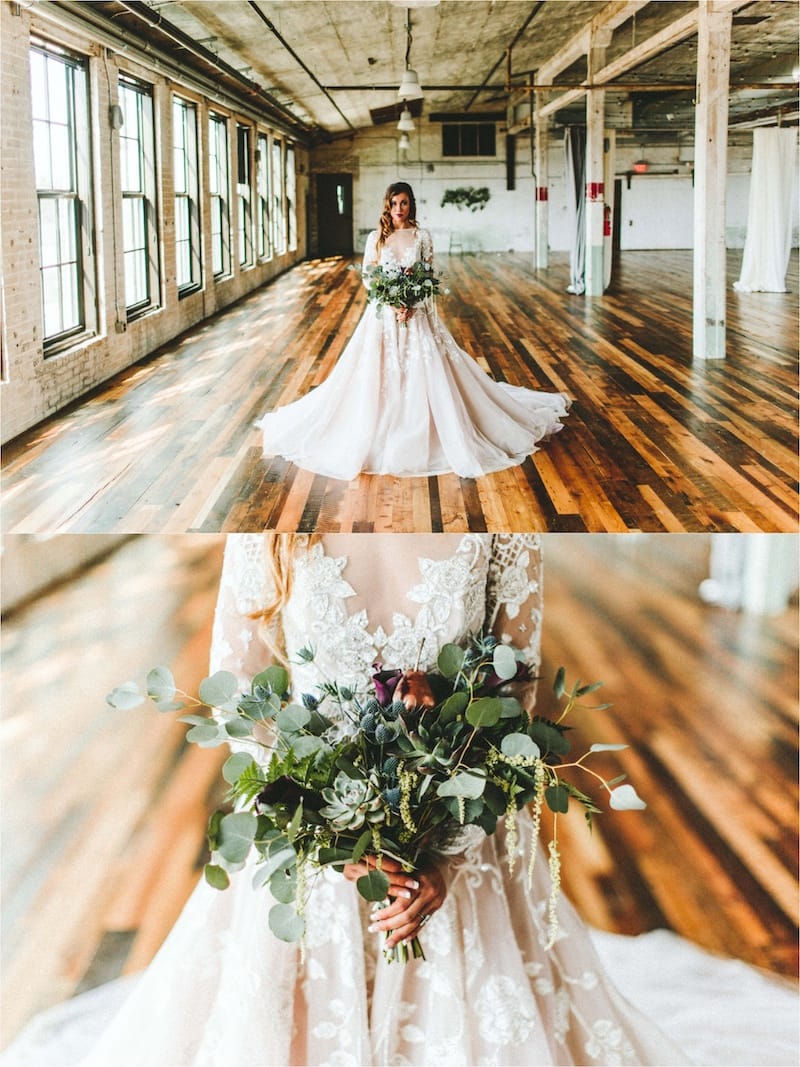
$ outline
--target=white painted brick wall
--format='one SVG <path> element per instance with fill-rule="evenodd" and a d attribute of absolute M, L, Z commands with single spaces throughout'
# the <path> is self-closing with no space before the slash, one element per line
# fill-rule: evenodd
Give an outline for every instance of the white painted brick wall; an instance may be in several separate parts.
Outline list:
<path fill-rule="evenodd" d="M 179 301 L 175 280 L 174 223 L 172 164 L 172 88 L 168 80 L 125 57 L 111 52 L 73 28 L 56 26 L 52 9 L 46 21 L 35 10 L 0 3 L 0 98 L 2 102 L 2 173 L 0 177 L 1 235 L 4 317 L 2 326 L 1 441 L 6 442 L 147 355 L 199 321 L 257 288 L 304 257 L 306 224 L 307 154 L 297 145 L 298 250 L 240 272 L 236 250 L 236 196 L 231 197 L 233 236 L 233 275 L 216 283 L 212 280 L 209 242 L 205 240 L 204 289 Z M 31 33 L 89 55 L 93 136 L 96 265 L 98 288 L 97 335 L 69 350 L 43 358 L 38 245 L 38 214 L 32 154 L 29 47 Z M 121 204 L 112 190 L 112 164 L 115 190 L 119 190 L 118 134 L 111 132 L 107 119 L 109 105 L 117 101 L 117 82 L 120 69 L 153 84 L 160 186 L 158 190 L 162 307 L 128 324 L 125 333 L 116 333 L 117 301 L 125 318 Z M 207 107 L 203 97 L 180 86 L 180 94 L 198 101 L 198 131 L 201 136 L 201 174 L 207 139 Z M 230 113 L 231 180 L 234 176 L 236 118 L 249 123 L 248 118 Z M 207 181 L 201 178 L 203 219 L 209 219 Z M 117 255 L 113 250 L 116 227 Z M 267 121 L 259 129 L 269 130 Z"/>

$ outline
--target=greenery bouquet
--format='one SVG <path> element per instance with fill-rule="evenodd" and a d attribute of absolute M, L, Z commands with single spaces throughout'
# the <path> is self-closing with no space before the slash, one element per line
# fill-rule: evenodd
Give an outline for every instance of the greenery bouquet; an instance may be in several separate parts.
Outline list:
<path fill-rule="evenodd" d="M 275 664 L 253 678 L 248 691 L 242 694 L 232 673 L 220 671 L 201 682 L 198 699 L 177 691 L 170 669 L 158 666 L 148 674 L 146 695 L 163 711 L 196 709 L 179 717 L 190 727 L 186 739 L 205 748 L 233 742 L 235 749 L 222 768 L 234 810 L 214 813 L 207 828 L 211 855 L 204 878 L 216 889 L 227 888 L 231 874 L 251 862 L 254 889 L 267 885 L 275 901 L 268 916 L 274 935 L 288 942 L 302 941 L 305 927 L 304 909 L 312 877 L 326 866 L 337 870 L 371 856 L 369 873 L 358 880 L 356 889 L 367 901 L 384 901 L 390 882 L 381 869 L 382 858 L 391 856 L 410 871 L 445 851 L 472 824 L 491 835 L 501 820 L 505 825 L 508 862 L 512 870 L 517 857 L 516 813 L 530 804 L 537 835 L 543 804 L 556 815 L 567 811 L 571 798 L 583 807 L 588 820 L 602 809 L 572 781 L 575 771 L 589 772 L 610 794 L 611 808 L 644 808 L 633 787 L 606 780 L 583 764 L 592 751 L 626 748 L 622 745 L 595 745 L 576 760 L 567 761 L 571 745 L 564 719 L 602 683 L 566 688 L 563 668 L 559 670 L 553 688 L 563 707 L 556 719 L 530 715 L 509 689 L 529 678 L 528 668 L 515 648 L 480 634 L 465 645 L 446 644 L 439 653 L 436 671 L 384 670 L 376 664 L 369 693 L 361 694 L 330 680 L 294 702 L 289 693 L 289 673 Z M 560 861 L 555 833 L 549 846 L 552 887 L 550 903 L 550 943 L 556 938 Z M 107 696 L 109 705 L 127 710 L 147 699 L 135 683 L 125 683 Z M 387 958 L 403 961 L 424 955 L 418 938 L 387 951 Z M 314 661 L 313 649 L 302 649 L 301 660 Z M 528 861 L 529 878 L 537 852 L 534 846 Z"/>

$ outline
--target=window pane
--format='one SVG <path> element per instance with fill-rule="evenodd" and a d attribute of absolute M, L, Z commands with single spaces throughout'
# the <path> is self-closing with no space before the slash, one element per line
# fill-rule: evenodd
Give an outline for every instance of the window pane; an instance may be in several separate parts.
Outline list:
<path fill-rule="evenodd" d="M 77 199 L 63 198 L 58 200 L 59 210 L 58 226 L 60 247 L 60 263 L 77 263 L 78 233 L 78 225 L 77 212 L 80 208 Z"/>
<path fill-rule="evenodd" d="M 51 165 L 49 126 L 45 122 L 33 121 L 33 140 L 35 171 L 35 178 L 37 189 L 48 190 L 53 188 Z"/>
<path fill-rule="evenodd" d="M 32 110 L 33 119 L 47 119 L 48 115 L 47 102 L 47 78 L 45 57 L 37 51 L 32 51 L 30 56 L 31 66 Z"/>
<path fill-rule="evenodd" d="M 54 199 L 43 199 L 39 201 L 40 241 L 40 262 L 42 267 L 49 267 L 57 264 L 59 260 L 58 253 L 59 246 L 58 231 L 58 201 Z"/>
<path fill-rule="evenodd" d="M 52 188 L 59 190 L 75 190 L 72 178 L 72 148 L 69 127 L 50 125 L 50 136 L 52 155 Z"/>
<path fill-rule="evenodd" d="M 48 107 L 50 121 L 63 124 L 67 124 L 69 120 L 70 92 L 69 92 L 72 70 L 67 64 L 52 57 L 48 57 L 47 63 Z"/>
<path fill-rule="evenodd" d="M 81 323 L 80 309 L 76 271 L 70 266 L 61 266 L 60 273 L 62 308 L 62 330 L 69 330 L 77 328 Z"/>
<path fill-rule="evenodd" d="M 60 272 L 57 266 L 44 268 L 41 272 L 44 327 L 45 338 L 54 336 L 62 332 L 61 303 L 59 276 Z"/>

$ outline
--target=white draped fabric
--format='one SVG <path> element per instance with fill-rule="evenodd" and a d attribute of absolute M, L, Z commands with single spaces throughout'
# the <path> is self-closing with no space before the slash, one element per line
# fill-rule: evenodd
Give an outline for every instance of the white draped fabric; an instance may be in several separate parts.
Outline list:
<path fill-rule="evenodd" d="M 753 153 L 746 239 L 740 276 L 733 288 L 746 292 L 786 292 L 785 279 L 792 244 L 793 204 L 795 198 L 797 163 L 797 130 L 792 128 L 755 128 L 753 135 Z"/>

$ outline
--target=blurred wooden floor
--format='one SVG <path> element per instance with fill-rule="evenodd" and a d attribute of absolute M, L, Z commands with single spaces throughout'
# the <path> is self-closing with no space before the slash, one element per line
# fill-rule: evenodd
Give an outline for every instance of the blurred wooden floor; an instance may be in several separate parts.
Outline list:
<path fill-rule="evenodd" d="M 706 537 L 666 537 L 649 539 L 566 535 L 545 538 L 545 678 L 561 663 L 586 679 L 604 678 L 613 710 L 576 720 L 586 741 L 631 742 L 630 750 L 606 759 L 610 774 L 622 767 L 649 803 L 646 813 L 603 813 L 590 837 L 578 813 L 561 821 L 565 887 L 585 917 L 598 926 L 631 934 L 664 925 L 712 949 L 791 975 L 796 965 L 797 609 L 773 619 L 742 615 L 702 604 L 694 593 L 705 572 Z M 2 956 L 3 1044 L 36 1011 L 106 979 L 145 966 L 178 915 L 200 871 L 207 814 L 221 799 L 216 777 L 223 754 L 182 745 L 182 727 L 153 710 L 111 712 L 103 702 L 109 688 L 159 662 L 169 662 L 190 692 L 205 673 L 221 551 L 220 539 L 206 536 L 133 539 L 91 570 L 5 619 L 1 638 L 6 681 L 2 733 Z"/>
<path fill-rule="evenodd" d="M 343 259 L 307 262 L 185 335 L 4 448 L 4 529 L 8 532 L 206 532 L 272 529 L 310 531 L 741 531 L 797 531 L 797 252 L 792 253 L 787 294 L 728 292 L 726 360 L 694 361 L 691 355 L 692 252 L 623 252 L 612 289 L 594 300 L 567 295 L 568 269 L 562 254 L 546 273 L 534 273 L 525 254 L 439 257 L 438 269 L 451 294 L 441 300 L 441 315 L 455 337 L 494 378 L 546 391 L 566 391 L 575 401 L 564 429 L 519 467 L 477 479 L 361 476 L 348 483 L 301 471 L 280 458 L 264 458 L 253 422 L 260 414 L 297 398 L 327 377 L 363 311 L 365 295 L 358 276 Z M 736 278 L 742 252 L 731 251 L 728 278 Z"/>

